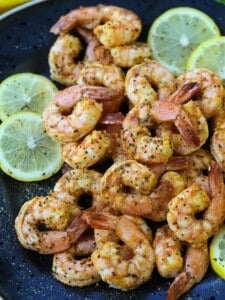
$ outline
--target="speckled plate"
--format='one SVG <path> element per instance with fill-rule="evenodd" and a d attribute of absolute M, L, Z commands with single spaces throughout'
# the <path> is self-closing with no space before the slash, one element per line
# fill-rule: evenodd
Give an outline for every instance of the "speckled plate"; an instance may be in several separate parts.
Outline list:
<path fill-rule="evenodd" d="M 49 180 L 38 183 L 22 183 L 14 180 L 0 173 L 0 293 L 6 299 L 52 299 L 56 300 L 77 299 L 164 299 L 170 280 L 163 280 L 155 271 L 151 280 L 137 289 L 127 292 L 123 292 L 110 288 L 105 283 L 99 283 L 83 288 L 71 288 L 63 285 L 54 279 L 51 274 L 52 257 L 42 255 L 23 249 L 17 240 L 14 228 L 14 220 L 23 202 L 37 195 L 46 195 L 53 185 L 59 174 Z M 50 26 L 61 16 L 76 6 L 96 5 L 100 1 L 82 0 L 52 0 L 33 5 L 30 4 L 15 10 L 13 14 L 8 13 L 0 19 L 0 81 L 13 73 L 22 72 L 33 72 L 49 76 L 47 57 L 49 49 L 55 38 L 49 31 Z M 166 9 L 178 6 L 189 6 L 198 8 L 212 16 L 224 34 L 225 32 L 225 6 L 211 0 L 181 0 L 177 1 L 161 0 L 129 0 L 123 1 L 111 0 L 102 2 L 106 4 L 122 5 L 133 10 L 142 18 L 143 26 L 142 39 L 145 40 L 148 28 L 153 20 Z M 182 298 L 191 299 L 225 299 L 225 282 L 219 278 L 209 269 L 205 279 Z"/>

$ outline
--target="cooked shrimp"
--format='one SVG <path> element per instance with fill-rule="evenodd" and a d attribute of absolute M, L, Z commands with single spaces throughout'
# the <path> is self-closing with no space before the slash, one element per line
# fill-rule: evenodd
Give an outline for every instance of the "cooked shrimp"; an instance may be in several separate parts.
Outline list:
<path fill-rule="evenodd" d="M 155 174 L 152 172 L 145 166 L 139 163 L 134 160 L 128 160 L 120 162 L 114 163 L 111 167 L 107 169 L 102 178 L 101 185 L 101 189 L 103 201 L 108 204 L 114 209 L 128 215 L 141 216 L 148 214 L 152 209 L 152 205 L 150 200 L 149 202 L 149 194 L 151 190 L 155 187 L 157 179 Z M 129 186 L 130 190 L 126 191 L 126 190 Z"/>
<path fill-rule="evenodd" d="M 195 83 L 190 82 L 183 85 L 165 101 L 155 101 L 152 105 L 151 113 L 154 118 L 159 122 L 169 122 L 173 121 L 176 127 L 183 138 L 189 146 L 199 146 L 200 140 L 193 127 L 190 119 L 188 115 L 181 105 L 189 100 L 199 90 L 199 86 Z"/>
<path fill-rule="evenodd" d="M 101 131 L 93 130 L 90 134 L 80 141 L 76 142 L 71 142 L 65 143 L 61 145 L 61 150 L 63 159 L 66 163 L 72 167 L 86 168 L 91 166 L 104 159 L 111 145 L 111 140 L 109 136 L 105 131 Z"/>
<path fill-rule="evenodd" d="M 53 257 L 53 262 L 52 269 L 53 275 L 56 279 L 65 284 L 71 286 L 78 286 L 80 287 L 92 284 L 99 281 L 101 279 L 100 276 L 92 262 L 90 257 L 81 258 L 81 259 L 76 258 L 76 249 L 72 246 L 71 248 L 63 252 L 55 254 Z"/>
<path fill-rule="evenodd" d="M 161 177 L 158 183 L 156 188 L 150 193 L 149 198 L 149 202 L 151 203 L 152 207 L 150 212 L 147 217 L 148 218 L 152 220 L 157 222 L 161 221 L 165 221 L 167 219 L 168 205 L 171 199 L 183 191 L 186 186 L 184 180 L 180 174 L 176 172 L 170 171 L 166 171 Z"/>
<path fill-rule="evenodd" d="M 180 86 L 188 82 L 196 82 L 200 84 L 200 91 L 197 95 L 195 101 L 201 110 L 203 114 L 207 119 L 214 116 L 219 110 L 222 104 L 223 99 L 224 95 L 224 90 L 223 86 L 222 81 L 218 76 L 211 71 L 206 69 L 194 69 L 196 70 L 191 70 L 184 73 L 179 76 L 176 80 L 177 84 Z"/>
<path fill-rule="evenodd" d="M 166 136 L 163 132 L 164 136 L 152 136 L 150 131 L 155 125 L 152 119 L 151 110 L 151 103 L 139 103 L 132 108 L 128 113 L 123 121 L 122 142 L 123 147 L 126 154 L 130 159 L 134 159 L 142 163 L 148 164 L 159 163 L 166 163 L 173 153 L 173 149 L 170 136 Z"/>
<path fill-rule="evenodd" d="M 121 7 L 109 5 L 98 5 L 93 7 L 81 7 L 77 9 L 70 11 L 67 15 L 63 16 L 52 26 L 51 31 L 55 34 L 60 34 L 68 32 L 73 28 L 79 26 L 83 27 L 87 29 L 93 29 L 94 33 L 102 44 L 108 48 L 115 46 L 129 44 L 137 39 L 141 31 L 142 27 L 141 21 L 139 17 L 132 11 Z"/>
<path fill-rule="evenodd" d="M 68 34 L 66 34 L 57 38 L 53 45 L 50 49 L 48 57 L 48 61 L 50 69 L 50 73 L 51 79 L 62 84 L 67 86 L 75 84 L 77 80 L 78 75 L 83 66 L 84 65 L 80 62 L 75 63 L 75 60 L 79 55 L 82 49 L 81 43 L 78 38 Z"/>
<path fill-rule="evenodd" d="M 92 131 L 100 118 L 102 114 L 103 109 L 101 104 L 90 98 L 84 98 L 77 102 L 72 110 L 70 114 L 65 114 L 61 111 L 59 106 L 53 101 L 52 101 L 47 105 L 42 114 L 45 128 L 48 135 L 53 139 L 57 141 L 66 142 L 75 141 L 80 139 Z"/>
<path fill-rule="evenodd" d="M 145 61 L 130 68 L 127 73 L 125 79 L 125 88 L 126 94 L 128 98 L 132 105 L 136 105 L 140 102 L 152 102 L 158 99 L 161 100 L 165 100 L 176 90 L 175 80 L 174 76 L 164 67 L 158 63 L 152 60 L 146 59 Z"/>
<path fill-rule="evenodd" d="M 202 280 L 205 275 L 209 265 L 209 259 L 207 241 L 200 243 L 189 244 L 185 257 L 185 264 L 184 268 L 181 273 L 178 274 L 175 279 L 170 286 L 167 292 L 166 300 L 172 300 L 180 298 L 181 296 L 189 290 L 196 284 Z"/>
<path fill-rule="evenodd" d="M 211 167 L 208 176 L 209 180 L 210 198 L 207 193 L 199 184 L 195 183 L 189 186 L 170 201 L 169 206 L 169 210 L 167 216 L 168 225 L 179 239 L 191 243 L 201 242 L 205 241 L 217 232 L 218 228 L 223 224 L 225 216 L 225 195 L 223 178 L 221 169 L 216 162 L 211 162 Z M 201 219 L 196 219 L 195 214 L 204 211 Z"/>
<path fill-rule="evenodd" d="M 75 168 L 66 172 L 56 183 L 53 190 L 52 194 L 56 198 L 70 204 L 73 204 L 80 208 L 85 205 L 85 199 L 83 199 L 83 204 L 81 199 L 80 203 L 79 201 L 82 195 L 87 196 L 87 194 L 92 195 L 92 204 L 95 205 L 101 201 L 100 188 L 100 183 L 102 176 L 99 172 L 92 170 L 77 168 Z"/>
<path fill-rule="evenodd" d="M 171 277 L 175 277 L 183 268 L 182 246 L 180 240 L 176 237 L 174 233 L 167 224 L 165 224 L 157 229 L 154 239 L 153 246 L 154 251 L 156 260 L 156 266 L 158 271 L 161 276 L 166 278 Z"/>
<path fill-rule="evenodd" d="M 73 240 L 73 236 L 72 232 L 66 231 L 66 229 L 70 222 L 74 212 L 70 205 L 51 196 L 44 197 L 36 197 L 24 203 L 21 208 L 15 220 L 15 227 L 18 238 L 23 247 L 36 251 L 43 254 L 50 254 L 63 251 L 69 248 Z M 39 226 L 43 225 L 49 230 L 41 230 Z"/>
<path fill-rule="evenodd" d="M 131 250 L 131 254 L 127 257 L 124 257 L 120 250 L 121 246 L 118 242 L 110 241 L 105 243 L 95 251 L 93 253 L 91 257 L 94 265 L 100 274 L 102 280 L 106 282 L 111 286 L 118 289 L 127 290 L 135 288 L 150 279 L 155 263 L 155 258 L 153 250 L 146 236 L 136 223 L 123 216 L 114 216 L 109 214 L 88 212 L 86 214 L 87 221 L 95 228 L 110 230 L 114 230 L 115 232 L 125 245 Z"/>
<path fill-rule="evenodd" d="M 119 67 L 128 68 L 140 63 L 145 59 L 150 57 L 151 53 L 149 46 L 145 43 L 141 42 L 135 42 L 131 44 L 113 47 L 107 48 L 99 42 L 99 41 L 92 31 L 85 29 L 81 27 L 76 27 L 76 31 L 83 37 L 87 45 L 85 52 L 84 62 L 89 62 L 87 63 L 98 61 L 104 64 L 114 64 Z"/>

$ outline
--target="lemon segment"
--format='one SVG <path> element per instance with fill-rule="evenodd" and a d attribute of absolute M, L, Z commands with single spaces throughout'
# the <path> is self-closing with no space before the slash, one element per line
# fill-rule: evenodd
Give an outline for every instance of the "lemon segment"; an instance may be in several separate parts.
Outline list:
<path fill-rule="evenodd" d="M 39 181 L 50 177 L 54 174 L 59 171 L 63 163 L 61 155 L 60 144 L 52 140 L 45 132 L 41 115 L 30 112 L 23 112 L 16 114 L 9 118 L 0 125 L 0 165 L 3 171 L 4 172 L 15 179 L 22 181 Z"/>
<path fill-rule="evenodd" d="M 205 68 L 209 69 L 219 76 L 223 81 L 224 83 L 225 81 L 225 36 L 220 36 L 222 37 L 218 37 L 210 39 L 200 44 L 193 52 L 189 58 L 187 62 L 187 69 L 189 70 L 197 68 Z"/>
<path fill-rule="evenodd" d="M 188 58 L 193 51 L 202 42 L 213 37 L 220 36 L 220 31 L 214 20 L 200 10 L 188 7 L 176 7 L 168 10 L 159 16 L 152 24 L 149 30 L 148 35 L 147 42 L 152 51 L 152 57 L 164 66 L 168 68 L 174 75 L 178 75 L 185 71 Z"/>
<path fill-rule="evenodd" d="M 216 274 L 220 277 L 224 279 L 225 279 L 225 225 L 223 225 L 219 230 L 218 232 L 213 238 L 210 244 L 210 259 L 211 265 Z"/>
<path fill-rule="evenodd" d="M 51 101 L 55 95 L 57 91 L 56 86 L 48 78 L 44 76 L 31 73 L 17 73 L 19 74 L 12 75 L 3 80 L 0 85 L 0 119 L 4 120 L 16 113 L 23 111 L 30 111 L 35 112 L 41 114 L 47 103 Z"/>

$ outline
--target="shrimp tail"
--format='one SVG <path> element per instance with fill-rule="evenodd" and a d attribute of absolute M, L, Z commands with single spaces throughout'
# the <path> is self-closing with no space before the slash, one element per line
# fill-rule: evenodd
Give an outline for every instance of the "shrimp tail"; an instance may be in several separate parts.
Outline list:
<path fill-rule="evenodd" d="M 187 272 L 182 272 L 173 282 L 170 287 L 168 291 L 167 290 L 167 295 L 166 300 L 172 300 L 179 299 L 179 297 L 187 291 L 193 286 L 194 282 L 192 284 L 192 279 L 191 274 L 190 274 Z"/>
<path fill-rule="evenodd" d="M 200 140 L 198 136 L 196 134 L 190 121 L 188 117 L 183 109 L 180 109 L 179 113 L 175 121 L 175 125 L 182 136 L 187 143 L 191 146 L 198 147 L 200 144 Z"/>
<path fill-rule="evenodd" d="M 82 235 L 90 226 L 82 217 L 82 212 L 77 216 L 76 216 L 74 220 L 70 223 L 66 230 L 70 235 L 70 241 L 73 243 L 77 241 Z"/>
<path fill-rule="evenodd" d="M 221 168 L 217 162 L 213 161 L 212 160 L 210 164 L 209 175 L 209 189 L 211 194 L 211 198 L 212 198 L 216 196 L 215 194 L 219 192 L 223 191 L 224 194 L 224 187 L 223 176 Z"/>
<path fill-rule="evenodd" d="M 92 210 L 88 210 L 90 211 L 85 211 L 83 214 L 83 218 L 85 219 L 88 224 L 95 228 L 100 229 L 107 230 L 116 226 L 117 220 L 118 219 L 114 216 L 110 214 L 104 213 L 99 213 Z"/>
<path fill-rule="evenodd" d="M 177 104 L 183 104 L 192 99 L 194 95 L 200 91 L 200 84 L 199 84 L 196 82 L 189 82 L 183 85 L 173 94 L 171 96 L 169 100 L 169 101 L 174 103 Z"/>

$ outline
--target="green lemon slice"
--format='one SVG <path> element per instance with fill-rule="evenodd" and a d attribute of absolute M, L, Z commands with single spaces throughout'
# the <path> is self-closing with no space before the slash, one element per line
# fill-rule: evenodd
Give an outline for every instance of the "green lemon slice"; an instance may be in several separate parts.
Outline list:
<path fill-rule="evenodd" d="M 223 37 L 218 37 L 210 39 L 200 44 L 193 52 L 189 58 L 187 62 L 187 69 L 189 70 L 197 68 L 205 68 L 209 69 L 219 76 L 223 81 L 225 84 L 225 36 L 221 36 Z"/>
<path fill-rule="evenodd" d="M 186 68 L 187 59 L 196 47 L 202 42 L 210 38 L 221 35 L 219 29 L 215 22 L 206 14 L 199 10 L 188 7 L 177 7 L 166 11 L 154 21 L 149 30 L 147 42 L 152 50 L 152 57 L 171 71 L 175 75 L 181 74 Z"/>
<path fill-rule="evenodd" d="M 21 181 L 39 181 L 48 178 L 57 172 L 62 167 L 62 162 L 60 144 L 54 141 L 45 133 L 42 118 L 40 114 L 29 112 L 22 112 L 17 114 L 16 114 L 4 121 L 0 126 L 0 166 L 5 173 L 14 178 Z"/>
<path fill-rule="evenodd" d="M 57 91 L 56 87 L 49 79 L 44 76 L 31 73 L 19 73 L 8 77 L 1 82 L 0 87 L 0 119 L 4 120 L 9 117 L 16 113 L 23 111 L 30 111 L 42 114 L 41 113 L 46 106 L 48 102 L 52 100 L 55 95 Z"/>

